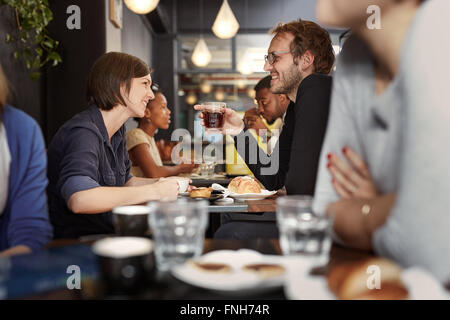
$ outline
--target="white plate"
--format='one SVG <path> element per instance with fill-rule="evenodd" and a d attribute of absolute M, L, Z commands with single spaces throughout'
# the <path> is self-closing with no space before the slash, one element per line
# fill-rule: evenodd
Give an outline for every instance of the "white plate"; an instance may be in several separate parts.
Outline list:
<path fill-rule="evenodd" d="M 293 300 L 335 300 L 336 298 L 332 292 L 328 288 L 326 276 L 316 276 L 310 275 L 311 263 L 306 259 L 299 257 L 297 258 L 291 258 L 285 265 L 288 271 L 284 288 L 286 297 Z M 423 269 L 417 268 L 410 268 L 403 271 L 401 275 L 402 280 L 408 290 L 410 300 L 423 300 L 434 299 L 439 300 L 446 299 L 450 299 L 450 297 L 435 278 Z"/>
<path fill-rule="evenodd" d="M 253 263 L 271 263 L 283 265 L 281 256 L 263 255 L 255 251 L 246 249 L 241 249 L 237 251 L 231 250 L 220 250 L 211 252 L 202 256 L 196 260 L 201 262 L 220 263 L 228 264 L 233 269 L 228 273 L 217 273 L 199 270 L 188 263 L 175 267 L 171 271 L 175 277 L 185 282 L 198 287 L 215 291 L 226 294 L 243 295 L 254 293 L 259 293 L 266 290 L 282 287 L 284 281 L 285 275 L 268 278 L 264 278 L 255 274 L 243 270 L 242 266 Z"/>
<path fill-rule="evenodd" d="M 326 276 L 316 276 L 310 275 L 310 269 L 316 265 L 312 260 L 307 257 L 289 257 L 286 263 L 287 273 L 286 280 L 284 288 L 286 297 L 293 300 L 334 300 L 336 299 L 333 293 L 328 289 Z"/>
<path fill-rule="evenodd" d="M 229 196 L 240 200 L 260 200 L 268 197 L 277 193 L 277 191 L 270 191 L 263 189 L 265 190 L 261 190 L 261 193 L 248 193 L 240 194 L 231 192 Z"/>

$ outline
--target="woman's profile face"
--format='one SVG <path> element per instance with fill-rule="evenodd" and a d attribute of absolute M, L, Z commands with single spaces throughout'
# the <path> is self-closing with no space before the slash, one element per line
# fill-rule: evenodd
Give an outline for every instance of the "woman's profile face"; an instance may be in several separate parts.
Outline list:
<path fill-rule="evenodd" d="M 122 94 L 127 104 L 127 108 L 129 109 L 130 113 L 130 117 L 138 117 L 140 118 L 144 116 L 147 105 L 150 100 L 154 99 L 155 95 L 151 89 L 152 78 L 148 75 L 140 78 L 132 78 L 131 83 L 130 90 L 128 95 L 123 93 Z"/>
<path fill-rule="evenodd" d="M 168 129 L 170 124 L 170 116 L 171 112 L 167 105 L 167 101 L 165 96 L 161 92 L 155 93 L 155 98 L 150 102 L 146 112 L 146 118 L 149 119 L 152 124 L 156 127 L 160 129 Z"/>

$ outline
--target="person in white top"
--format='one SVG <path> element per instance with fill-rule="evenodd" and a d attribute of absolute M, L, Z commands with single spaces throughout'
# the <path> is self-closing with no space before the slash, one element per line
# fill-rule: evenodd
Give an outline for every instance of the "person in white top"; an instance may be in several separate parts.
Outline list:
<path fill-rule="evenodd" d="M 318 20 L 324 24 L 336 27 L 349 27 L 353 34 L 347 42 L 338 62 L 333 91 L 328 128 L 322 151 L 316 188 L 314 211 L 326 211 L 334 215 L 334 230 L 347 245 L 365 249 L 373 249 L 377 254 L 393 259 L 405 267 L 419 266 L 428 270 L 444 283 L 450 282 L 450 218 L 447 211 L 450 206 L 450 154 L 448 150 L 450 114 L 450 93 L 448 86 L 450 38 L 442 35 L 442 30 L 450 30 L 450 0 L 388 0 L 375 2 L 370 0 L 318 0 L 317 5 Z M 381 12 L 380 16 L 375 15 L 373 10 Z"/>

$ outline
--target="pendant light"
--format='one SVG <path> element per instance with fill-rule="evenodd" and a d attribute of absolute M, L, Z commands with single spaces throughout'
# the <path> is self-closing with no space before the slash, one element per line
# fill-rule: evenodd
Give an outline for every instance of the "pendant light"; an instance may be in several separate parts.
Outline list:
<path fill-rule="evenodd" d="M 213 33 L 218 37 L 222 39 L 228 39 L 233 37 L 237 32 L 239 28 L 239 24 L 229 5 L 227 0 L 224 0 L 216 18 L 212 27 Z"/>
<path fill-rule="evenodd" d="M 218 101 L 223 101 L 225 98 L 225 93 L 223 89 L 221 88 L 219 88 L 215 93 L 215 99 Z"/>
<path fill-rule="evenodd" d="M 202 32 L 203 24 L 203 2 L 204 1 L 200 0 L 200 10 L 201 32 L 201 36 L 194 49 L 191 59 L 194 64 L 195 65 L 199 67 L 203 67 L 207 66 L 210 62 L 212 57 L 210 52 L 204 39 L 203 38 Z"/>
<path fill-rule="evenodd" d="M 205 94 L 209 94 L 212 90 L 212 86 L 209 82 L 205 81 L 204 81 L 200 84 L 200 88 L 201 92 Z"/>
<path fill-rule="evenodd" d="M 197 44 L 193 52 L 191 59 L 194 64 L 199 67 L 203 67 L 207 66 L 210 62 L 212 57 L 210 52 L 202 36 L 197 43 Z"/>
<path fill-rule="evenodd" d="M 190 105 L 194 105 L 197 101 L 197 97 L 194 92 L 190 92 L 187 96 L 186 98 L 186 102 Z"/>
<path fill-rule="evenodd" d="M 243 56 L 240 60 L 238 64 L 237 69 L 240 73 L 244 75 L 248 75 L 252 74 L 254 70 L 253 67 L 252 61 L 250 58 L 248 51 L 246 51 Z"/>
<path fill-rule="evenodd" d="M 146 14 L 154 10 L 157 6 L 159 2 L 159 0 L 124 0 L 124 1 L 126 5 L 129 9 L 137 14 Z"/>

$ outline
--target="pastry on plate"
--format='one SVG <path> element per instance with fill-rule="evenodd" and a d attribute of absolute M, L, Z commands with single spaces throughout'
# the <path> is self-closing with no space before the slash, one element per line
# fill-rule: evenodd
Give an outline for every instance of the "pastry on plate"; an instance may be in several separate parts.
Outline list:
<path fill-rule="evenodd" d="M 383 258 L 372 258 L 361 261 L 341 264 L 333 268 L 328 275 L 328 286 L 338 299 L 354 300 L 358 299 L 367 300 L 399 300 L 408 298 L 408 291 L 401 279 L 401 268 L 391 261 Z M 379 274 L 379 289 L 376 288 L 377 280 L 376 278 Z"/>
<path fill-rule="evenodd" d="M 251 177 L 245 176 L 238 176 L 240 177 L 236 177 L 231 180 L 228 186 L 229 191 L 240 194 L 251 193 L 261 193 L 262 189 L 260 185 L 256 180 Z"/>
<path fill-rule="evenodd" d="M 189 264 L 195 268 L 196 269 L 202 271 L 214 273 L 228 273 L 231 271 L 231 267 L 228 265 L 223 263 L 207 262 L 202 262 L 193 260 L 189 260 Z"/>
<path fill-rule="evenodd" d="M 243 266 L 243 270 L 246 271 L 254 273 L 265 278 L 267 278 L 279 276 L 284 274 L 286 270 L 283 266 L 277 264 L 261 263 L 257 263 L 253 264 L 250 264 Z"/>
<path fill-rule="evenodd" d="M 198 188 L 194 188 L 189 191 L 189 196 L 192 198 L 210 198 L 212 190 L 214 190 L 210 187 L 200 187 Z"/>

